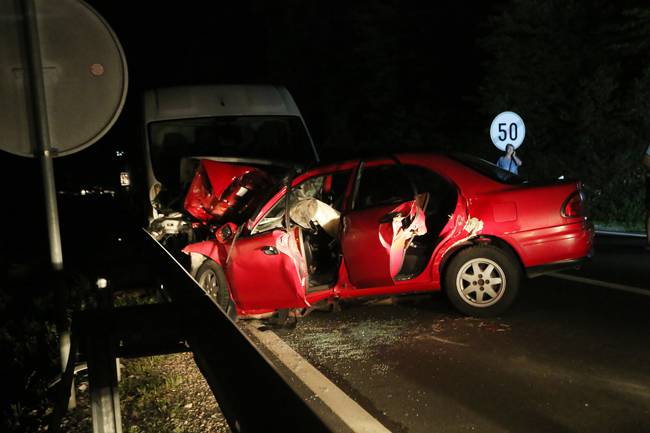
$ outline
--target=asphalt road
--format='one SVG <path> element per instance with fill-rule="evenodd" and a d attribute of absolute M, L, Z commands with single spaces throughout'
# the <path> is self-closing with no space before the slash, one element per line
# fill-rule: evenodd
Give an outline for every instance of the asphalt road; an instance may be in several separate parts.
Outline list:
<path fill-rule="evenodd" d="M 571 271 L 565 273 L 578 276 L 591 278 L 603 281 L 626 285 L 650 290 L 650 252 L 644 249 L 646 242 L 645 238 L 608 235 L 597 235 L 595 245 L 595 256 L 579 270 Z"/>
<path fill-rule="evenodd" d="M 527 280 L 515 305 L 501 318 L 488 320 L 463 317 L 455 312 L 441 295 L 394 298 L 388 301 L 348 305 L 336 313 L 315 312 L 301 320 L 296 329 L 275 331 L 286 342 L 393 432 L 650 432 L 650 296 L 549 277 Z M 605 278 L 609 281 L 650 291 L 650 253 L 643 251 L 641 239 L 599 238 L 593 263 L 574 275 L 590 278 Z"/>

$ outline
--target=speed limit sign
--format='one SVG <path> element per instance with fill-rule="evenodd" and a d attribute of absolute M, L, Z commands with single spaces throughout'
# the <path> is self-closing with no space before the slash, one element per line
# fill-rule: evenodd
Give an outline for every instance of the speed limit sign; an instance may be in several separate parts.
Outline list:
<path fill-rule="evenodd" d="M 490 129 L 490 133 L 491 139 L 495 146 L 504 152 L 507 144 L 512 144 L 516 150 L 521 145 L 524 139 L 526 131 L 524 123 L 521 117 L 515 113 L 508 110 L 497 115 L 492 122 Z"/>

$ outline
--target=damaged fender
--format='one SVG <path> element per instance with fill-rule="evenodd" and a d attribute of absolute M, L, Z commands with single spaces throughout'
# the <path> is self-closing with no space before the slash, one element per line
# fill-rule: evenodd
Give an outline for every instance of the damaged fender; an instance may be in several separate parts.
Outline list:
<path fill-rule="evenodd" d="M 454 247 L 459 244 L 466 242 L 471 239 L 477 237 L 482 231 L 484 226 L 484 222 L 476 217 L 472 217 L 468 215 L 468 218 L 466 222 L 461 235 L 462 237 L 454 242 L 450 247 L 450 249 Z"/>
<path fill-rule="evenodd" d="M 223 267 L 223 264 L 220 259 L 219 250 L 220 245 L 212 241 L 204 241 L 197 243 L 191 244 L 182 249 L 183 253 L 190 255 L 191 261 L 191 266 L 190 273 L 194 278 L 198 269 L 206 259 L 211 259 L 221 266 Z"/>

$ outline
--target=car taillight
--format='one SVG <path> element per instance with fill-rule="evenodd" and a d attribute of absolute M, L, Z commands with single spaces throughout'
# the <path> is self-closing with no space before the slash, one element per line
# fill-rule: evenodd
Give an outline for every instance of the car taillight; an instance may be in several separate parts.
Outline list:
<path fill-rule="evenodd" d="M 581 191 L 575 191 L 566 199 L 562 207 L 561 212 L 562 216 L 568 218 L 584 217 L 585 213 L 583 195 Z"/>

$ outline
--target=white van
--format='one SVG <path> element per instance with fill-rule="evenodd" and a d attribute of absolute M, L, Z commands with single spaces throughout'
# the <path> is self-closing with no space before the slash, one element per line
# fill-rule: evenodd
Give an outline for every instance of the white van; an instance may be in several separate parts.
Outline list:
<path fill-rule="evenodd" d="M 318 162 L 318 155 L 301 113 L 287 89 L 281 86 L 263 85 L 212 85 L 208 86 L 182 86 L 149 90 L 144 95 L 144 155 L 150 204 L 149 223 L 167 216 L 167 232 L 173 232 L 176 216 L 172 211 L 182 211 L 183 198 L 195 167 L 190 161 L 207 157 L 227 162 L 240 162 L 250 164 L 279 166 L 296 163 L 307 165 Z"/>

